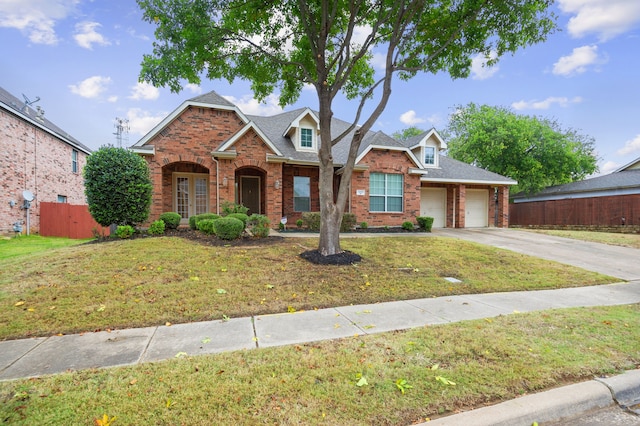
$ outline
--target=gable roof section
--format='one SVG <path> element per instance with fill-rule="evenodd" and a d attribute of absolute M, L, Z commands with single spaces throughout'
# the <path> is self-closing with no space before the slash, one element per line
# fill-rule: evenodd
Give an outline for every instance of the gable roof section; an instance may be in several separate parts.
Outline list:
<path fill-rule="evenodd" d="M 640 169 L 629 169 L 575 182 L 559 185 L 549 187 L 533 195 L 519 194 L 514 195 L 514 202 L 526 202 L 541 201 L 574 198 L 584 198 L 606 196 L 636 194 L 640 194 Z"/>
<path fill-rule="evenodd" d="M 404 141 L 400 141 L 405 146 L 412 150 L 421 146 L 425 145 L 427 140 L 433 136 L 438 141 L 441 150 L 443 149 L 447 149 L 447 145 L 435 128 L 432 128 L 416 136 L 409 138 Z"/>
<path fill-rule="evenodd" d="M 275 146 L 253 121 L 252 122 L 247 123 L 244 127 L 237 132 L 229 139 L 221 145 L 217 151 L 214 151 L 214 153 L 219 153 L 227 151 L 230 148 L 243 136 L 250 130 L 254 130 L 258 135 L 271 150 L 278 156 L 283 156 L 279 149 Z"/>
<path fill-rule="evenodd" d="M 319 131 L 319 119 L 316 113 L 308 108 L 305 108 L 297 117 L 293 119 L 284 132 L 282 136 L 287 136 L 292 128 L 300 126 L 300 121 L 305 117 L 309 115 L 311 116 L 313 120 L 317 123 L 317 127 Z"/>
<path fill-rule="evenodd" d="M 488 185 L 516 185 L 517 181 L 501 175 L 448 157 L 443 155 L 439 155 L 440 167 L 425 169 L 421 180 L 426 182 L 443 183 L 477 184 Z"/>
<path fill-rule="evenodd" d="M 249 120 L 236 106 L 214 92 L 209 93 L 192 98 L 184 102 L 170 114 L 166 117 L 130 148 L 135 152 L 148 154 L 152 152 L 144 148 L 143 146 L 169 125 L 189 107 L 197 107 L 217 109 L 235 112 L 246 124 Z"/>
<path fill-rule="evenodd" d="M 640 169 L 640 157 L 634 160 L 633 160 L 629 163 L 615 170 L 614 173 L 622 171 L 630 170 L 635 169 Z"/>
<path fill-rule="evenodd" d="M 398 151 L 405 152 L 409 158 L 418 169 L 422 167 L 419 161 L 411 151 L 400 142 L 382 132 L 379 131 L 372 134 L 369 132 L 364 138 L 360 147 L 358 155 L 355 162 L 357 164 L 371 151 L 375 149 Z"/>
<path fill-rule="evenodd" d="M 45 117 L 37 118 L 37 112 L 29 106 L 24 107 L 25 102 L 20 100 L 4 89 L 0 87 L 0 107 L 15 116 L 23 120 L 60 140 L 65 143 L 87 154 L 91 154 L 91 149 L 86 146 L 57 126 Z"/>

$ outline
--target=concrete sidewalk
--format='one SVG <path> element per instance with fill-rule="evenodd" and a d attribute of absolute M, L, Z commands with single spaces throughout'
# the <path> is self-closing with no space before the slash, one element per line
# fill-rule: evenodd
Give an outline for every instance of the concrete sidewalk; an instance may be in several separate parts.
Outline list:
<path fill-rule="evenodd" d="M 391 302 L 370 305 L 348 306 L 326 309 L 231 319 L 227 321 L 214 321 L 141 328 L 0 342 L 0 380 L 34 377 L 73 370 L 130 365 L 175 358 L 179 353 L 191 356 L 229 351 L 277 346 L 406 329 L 434 324 L 440 324 L 546 309 L 640 303 L 640 280 L 634 282 L 566 289 L 454 296 Z"/>

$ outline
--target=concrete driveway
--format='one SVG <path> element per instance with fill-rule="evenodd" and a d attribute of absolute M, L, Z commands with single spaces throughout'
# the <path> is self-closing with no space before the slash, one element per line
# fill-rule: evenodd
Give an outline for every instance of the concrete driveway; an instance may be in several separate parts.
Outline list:
<path fill-rule="evenodd" d="M 640 280 L 640 250 L 636 249 L 589 242 L 512 229 L 496 228 L 458 229 L 441 228 L 433 231 L 433 235 L 455 238 L 472 241 L 542 258 L 576 266 L 584 269 L 601 273 L 629 281 Z"/>

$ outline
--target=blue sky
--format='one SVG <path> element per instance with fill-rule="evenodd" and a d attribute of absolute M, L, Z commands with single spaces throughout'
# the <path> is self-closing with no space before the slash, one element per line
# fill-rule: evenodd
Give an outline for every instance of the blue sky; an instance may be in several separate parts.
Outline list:
<path fill-rule="evenodd" d="M 600 173 L 607 173 L 640 157 L 640 0 L 558 0 L 554 6 L 561 30 L 542 43 L 505 57 L 493 68 L 485 68 L 479 58 L 470 79 L 452 81 L 446 74 L 423 74 L 408 82 L 394 81 L 392 97 L 386 110 L 374 128 L 390 134 L 409 126 L 443 129 L 456 106 L 474 103 L 511 107 L 518 113 L 556 119 L 563 128 L 571 128 L 595 138 Z M 129 119 L 128 145 L 132 145 L 163 118 L 187 99 L 213 89 L 238 105 L 246 114 L 269 115 L 280 112 L 275 96 L 260 104 L 254 101 L 247 82 L 203 81 L 200 86 L 188 86 L 179 94 L 137 82 L 143 54 L 152 52 L 154 27 L 143 21 L 135 0 L 0 0 L 0 85 L 20 99 L 24 93 L 30 100 L 41 97 L 34 105 L 44 109 L 47 118 L 92 149 L 116 143 L 115 128 L 116 118 Z M 341 100 L 334 106 L 335 117 L 351 120 L 356 104 Z M 304 106 L 317 107 L 314 92 L 306 89 L 298 102 L 286 110 Z"/>

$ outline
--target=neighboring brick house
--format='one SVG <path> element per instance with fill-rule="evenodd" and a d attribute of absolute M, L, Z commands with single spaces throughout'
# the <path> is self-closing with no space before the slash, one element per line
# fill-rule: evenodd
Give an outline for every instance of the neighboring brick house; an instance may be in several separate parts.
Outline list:
<path fill-rule="evenodd" d="M 189 216 L 206 212 L 219 212 L 224 201 L 241 203 L 249 208 L 249 213 L 259 213 L 269 217 L 273 227 L 277 226 L 282 217 L 287 217 L 289 224 L 294 223 L 305 211 L 319 211 L 318 170 L 319 121 L 316 113 L 307 107 L 269 117 L 244 115 L 236 106 L 214 92 L 185 101 L 130 149 L 145 158 L 149 165 L 154 188 L 150 220 L 156 220 L 162 212 L 176 211 L 186 220 Z M 416 216 L 431 216 L 435 218 L 434 227 L 508 227 L 508 202 L 509 186 L 517 183 L 513 180 L 440 155 L 447 146 L 434 129 L 407 141 L 398 141 L 381 132 L 368 132 L 359 150 L 345 211 L 354 213 L 358 223 L 365 222 L 370 226 L 399 226 L 405 221 L 415 221 Z M 348 137 L 332 149 L 338 183 L 340 169 L 346 162 L 350 138 Z M 334 118 L 331 132 L 336 135 L 348 128 L 350 124 Z"/>
<path fill-rule="evenodd" d="M 575 226 L 628 227 L 633 225 L 636 229 L 640 229 L 640 157 L 609 174 L 561 185 L 552 186 L 532 195 L 522 194 L 516 194 L 513 198 L 513 203 L 510 208 L 512 217 L 512 224 L 520 226 Z"/>
<path fill-rule="evenodd" d="M 23 223 L 23 232 L 27 231 L 26 226 L 27 212 L 24 208 L 23 191 L 30 191 L 36 198 L 31 202 L 29 212 L 29 233 L 38 233 L 40 228 L 40 202 L 59 202 L 75 204 L 86 204 L 83 178 L 81 172 L 91 151 L 86 147 L 44 117 L 44 111 L 39 108 L 35 110 L 28 105 L 0 87 L 0 186 L 2 190 L 2 200 L 0 204 L 0 235 L 14 234 L 14 223 L 19 222 Z"/>

